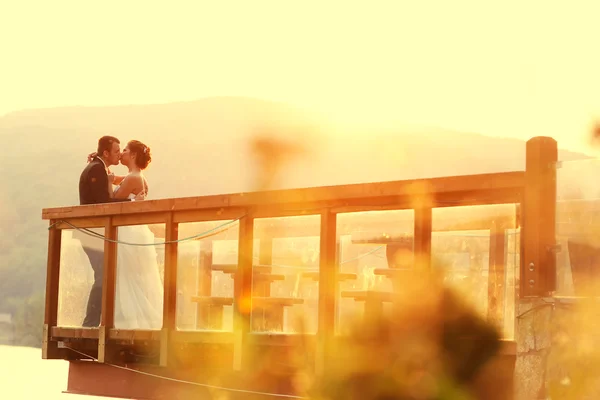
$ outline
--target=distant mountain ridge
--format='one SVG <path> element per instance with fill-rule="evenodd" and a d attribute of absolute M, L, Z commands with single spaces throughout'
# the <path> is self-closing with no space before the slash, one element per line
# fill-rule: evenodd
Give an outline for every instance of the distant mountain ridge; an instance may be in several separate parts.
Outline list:
<path fill-rule="evenodd" d="M 283 172 L 287 179 L 280 184 L 285 187 L 298 187 L 490 172 L 524 169 L 525 143 L 519 140 L 490 137 L 477 134 L 436 130 L 388 132 L 359 132 L 348 130 L 348 135 L 327 121 L 284 104 L 247 98 L 219 97 L 196 101 L 158 105 L 95 107 L 72 107 L 14 112 L 0 119 L 0 137 L 10 137 L 4 144 L 7 156 L 0 160 L 0 170 L 9 175 L 44 182 L 39 170 L 40 163 L 59 170 L 62 184 L 55 194 L 47 199 L 48 206 L 70 204 L 77 199 L 73 184 L 84 165 L 85 155 L 94 150 L 98 137 L 109 133 L 124 141 L 135 138 L 144 141 L 152 148 L 153 161 L 147 173 L 153 187 L 153 197 L 177 197 L 253 190 L 255 168 L 249 145 L 253 135 L 264 132 L 306 147 L 307 151 L 305 158 L 292 163 Z M 583 154 L 561 150 L 560 160 L 585 159 Z"/>

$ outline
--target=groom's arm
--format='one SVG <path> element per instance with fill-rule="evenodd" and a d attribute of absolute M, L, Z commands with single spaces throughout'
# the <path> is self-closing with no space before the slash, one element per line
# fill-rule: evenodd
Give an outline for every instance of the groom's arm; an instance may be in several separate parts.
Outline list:
<path fill-rule="evenodd" d="M 121 199 L 111 198 L 109 194 L 108 187 L 108 177 L 106 172 L 100 163 L 99 165 L 93 167 L 89 172 L 90 187 L 93 193 L 95 203 L 103 203 L 116 202 L 131 201 L 128 199 Z"/>

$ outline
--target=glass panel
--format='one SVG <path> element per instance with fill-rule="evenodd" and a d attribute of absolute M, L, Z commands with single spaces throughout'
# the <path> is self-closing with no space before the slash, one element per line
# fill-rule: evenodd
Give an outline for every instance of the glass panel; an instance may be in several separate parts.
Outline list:
<path fill-rule="evenodd" d="M 313 333 L 317 331 L 318 309 L 318 281 L 320 238 L 320 215 L 255 219 L 255 237 L 252 294 L 252 330 L 256 332 L 301 333 Z"/>
<path fill-rule="evenodd" d="M 233 312 L 234 278 L 238 262 L 238 246 L 239 222 L 231 220 L 222 220 L 179 224 L 178 236 L 180 240 L 194 237 L 194 240 L 183 240 L 178 246 L 177 307 L 176 325 L 179 330 L 200 330 L 233 331 Z"/>
<path fill-rule="evenodd" d="M 442 269 L 445 276 L 444 282 L 451 288 L 459 292 L 483 316 L 486 316 L 488 309 L 488 278 L 494 279 L 489 275 L 490 259 L 490 230 L 479 230 L 477 231 L 467 231 L 433 232 L 432 237 L 432 267 Z"/>
<path fill-rule="evenodd" d="M 62 230 L 61 235 L 60 273 L 59 282 L 58 316 L 57 325 L 63 327 L 99 327 L 102 292 L 102 279 L 104 244 L 104 228 L 80 230 L 69 229 Z"/>
<path fill-rule="evenodd" d="M 162 329 L 163 305 L 165 238 L 165 224 L 155 224 L 153 225 L 138 225 L 117 227 L 117 234 L 118 242 L 117 249 L 116 281 L 114 314 L 115 328 L 120 329 L 155 330 Z"/>
<path fill-rule="evenodd" d="M 520 228 L 515 229 L 506 229 L 507 241 L 506 272 L 504 292 L 504 319 L 503 328 L 504 338 L 508 340 L 515 340 L 516 314 L 516 306 L 517 302 L 520 277 L 520 253 L 521 249 L 520 238 Z"/>
<path fill-rule="evenodd" d="M 556 241 L 558 246 L 556 255 L 557 279 L 557 294 L 563 296 L 585 295 L 585 286 L 598 280 L 599 276 L 596 265 L 599 264 L 600 248 L 600 220 L 598 211 L 600 210 L 600 181 L 598 177 L 600 173 L 600 160 L 596 159 L 562 162 L 557 169 L 557 182 Z"/>
<path fill-rule="evenodd" d="M 371 313 L 386 312 L 391 308 L 391 293 L 393 289 L 393 282 L 398 282 L 398 274 L 404 273 L 412 268 L 413 260 L 413 250 L 414 214 L 413 210 L 402 210 L 398 211 L 377 211 L 346 213 L 339 214 L 337 219 L 339 275 L 338 314 L 336 327 L 339 334 L 346 334 L 356 319 L 364 318 L 365 312 Z"/>
<path fill-rule="evenodd" d="M 598 179 L 600 172 L 600 159 L 589 159 L 563 162 L 558 165 L 557 172 L 557 200 L 595 200 L 600 199 L 600 182 Z"/>
<path fill-rule="evenodd" d="M 453 207 L 434 209 L 432 214 L 432 267 L 443 271 L 445 284 L 457 293 L 485 319 L 499 328 L 505 337 L 514 337 L 515 280 L 518 276 L 518 255 L 520 250 L 518 242 L 518 232 L 516 228 L 516 205 L 492 205 L 465 207 Z"/>

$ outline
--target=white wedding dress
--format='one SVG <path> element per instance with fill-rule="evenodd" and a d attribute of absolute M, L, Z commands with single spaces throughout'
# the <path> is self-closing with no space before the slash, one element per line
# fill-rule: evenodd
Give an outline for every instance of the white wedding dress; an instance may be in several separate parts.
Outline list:
<path fill-rule="evenodd" d="M 158 265 L 156 250 L 154 246 L 135 246 L 119 243 L 117 247 L 116 289 L 115 296 L 115 328 L 124 329 L 161 329 L 163 312 L 163 286 Z M 118 242 L 139 243 L 154 243 L 155 236 L 146 225 L 118 227 Z"/>
<path fill-rule="evenodd" d="M 162 328 L 163 304 L 163 295 L 164 289 L 159 269 L 155 245 L 136 246 L 120 243 L 117 246 L 117 256 L 115 306 L 115 328 L 124 329 L 148 329 L 153 330 Z M 145 244 L 155 243 L 155 236 L 147 225 L 135 225 L 118 227 L 118 242 Z M 136 195 L 130 194 L 128 198 L 133 199 Z M 142 179 L 142 174 L 136 174 Z M 119 185 L 115 190 L 119 190 Z"/>

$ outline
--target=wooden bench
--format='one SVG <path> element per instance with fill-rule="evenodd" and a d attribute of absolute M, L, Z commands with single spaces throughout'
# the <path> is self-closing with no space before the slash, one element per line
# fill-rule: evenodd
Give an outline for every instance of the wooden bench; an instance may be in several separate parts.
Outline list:
<path fill-rule="evenodd" d="M 284 316 L 285 308 L 304 303 L 304 299 L 298 298 L 259 297 L 252 297 L 252 331 L 273 331 L 282 332 L 284 329 Z"/>

